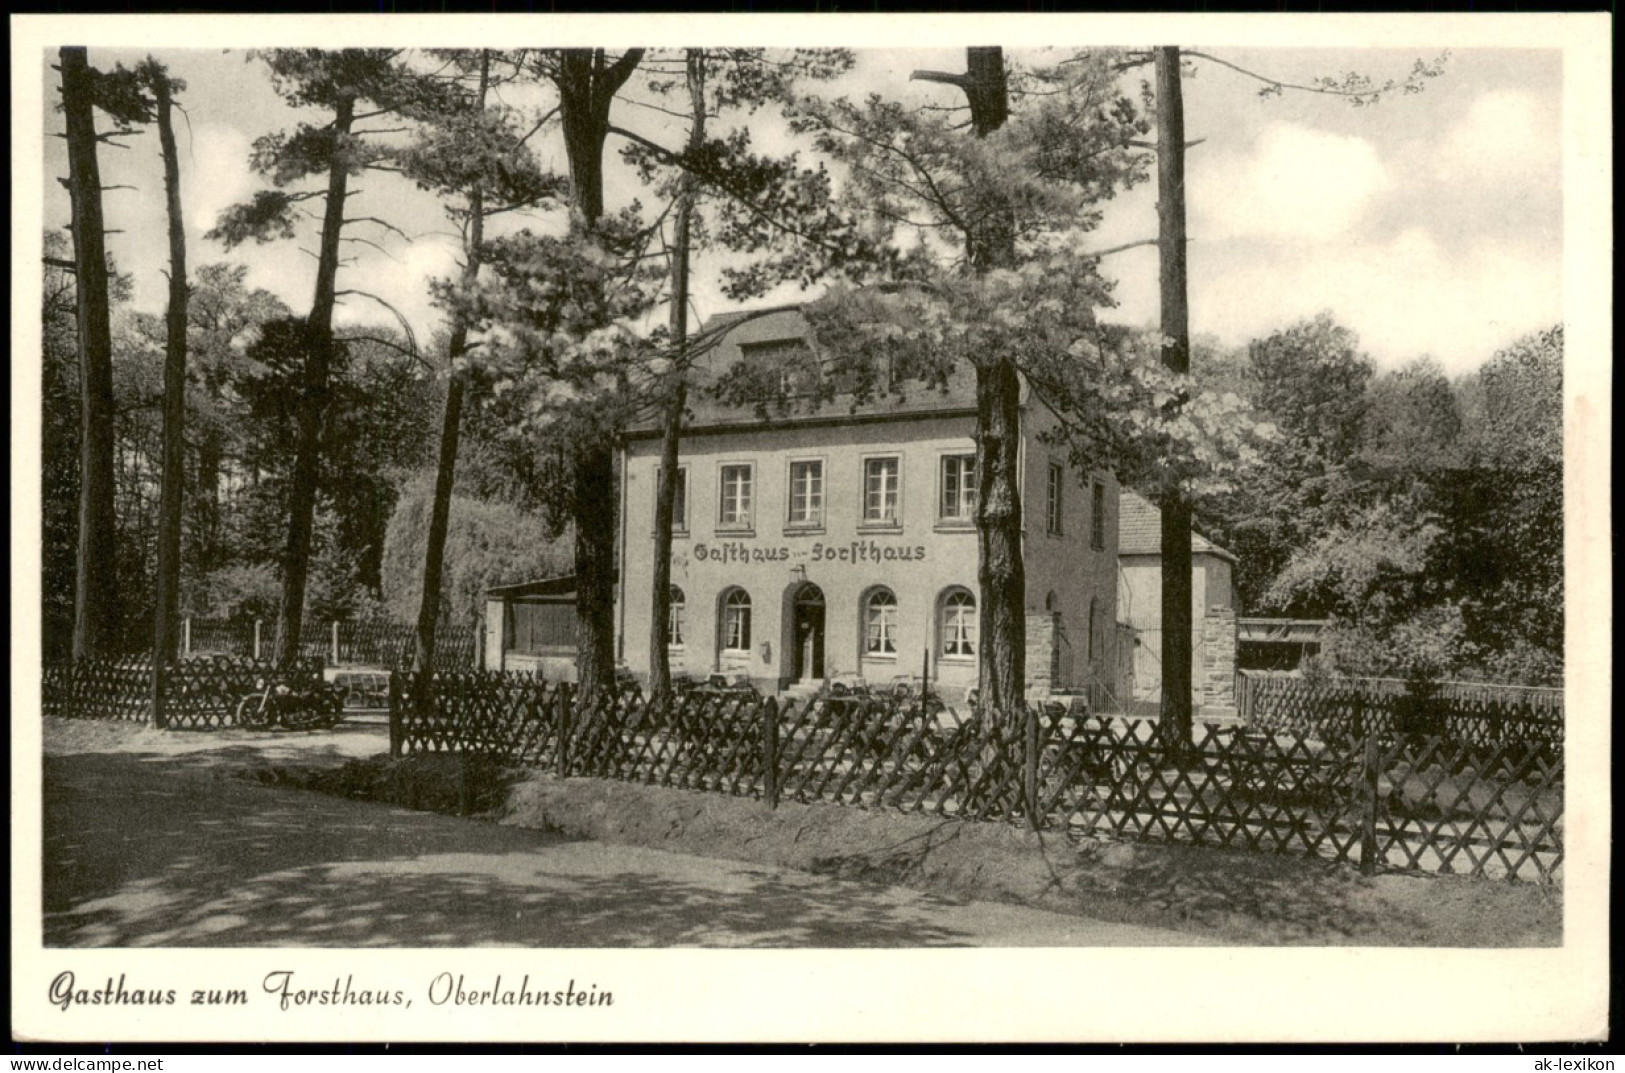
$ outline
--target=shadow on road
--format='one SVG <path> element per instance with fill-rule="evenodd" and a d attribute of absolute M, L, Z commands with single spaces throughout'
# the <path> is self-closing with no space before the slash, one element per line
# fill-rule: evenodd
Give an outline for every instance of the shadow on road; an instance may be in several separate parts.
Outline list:
<path fill-rule="evenodd" d="M 198 756 L 80 754 L 45 758 L 44 935 L 48 946 L 663 947 L 702 946 L 809 947 L 969 946 L 973 939 L 933 920 L 945 900 L 636 849 L 611 849 L 534 832 L 254 785 L 204 772 Z"/>

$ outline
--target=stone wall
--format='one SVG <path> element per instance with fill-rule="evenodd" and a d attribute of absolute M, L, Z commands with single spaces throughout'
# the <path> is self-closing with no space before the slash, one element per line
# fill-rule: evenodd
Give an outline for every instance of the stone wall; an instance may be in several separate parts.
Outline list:
<path fill-rule="evenodd" d="M 1025 663 L 1026 692 L 1029 699 L 1044 698 L 1060 684 L 1054 680 L 1057 639 L 1055 624 L 1051 614 L 1045 613 L 1029 613 L 1026 617 L 1026 640 Z"/>
<path fill-rule="evenodd" d="M 1198 668 L 1197 685 L 1199 690 L 1198 699 L 1202 719 L 1232 719 L 1237 717 L 1235 682 L 1237 662 L 1237 624 L 1235 611 L 1229 607 L 1216 605 L 1208 608 L 1202 623 L 1202 665 Z"/>

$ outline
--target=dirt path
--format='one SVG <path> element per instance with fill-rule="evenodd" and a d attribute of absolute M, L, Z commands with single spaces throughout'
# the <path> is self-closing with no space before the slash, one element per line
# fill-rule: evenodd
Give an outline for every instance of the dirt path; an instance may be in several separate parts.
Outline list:
<path fill-rule="evenodd" d="M 57 743 L 44 766 L 45 938 L 49 946 L 572 947 L 862 947 L 1167 945 L 1199 942 L 1186 935 L 1006 905 L 951 900 L 915 891 L 822 878 L 790 870 L 593 842 L 253 784 L 229 777 L 230 770 L 259 752 L 299 747 L 296 739 L 223 742 L 218 749 L 185 748 L 188 739 L 167 735 L 166 753 L 83 751 L 102 742 Z M 302 743 L 305 749 L 347 748 L 330 741 Z"/>

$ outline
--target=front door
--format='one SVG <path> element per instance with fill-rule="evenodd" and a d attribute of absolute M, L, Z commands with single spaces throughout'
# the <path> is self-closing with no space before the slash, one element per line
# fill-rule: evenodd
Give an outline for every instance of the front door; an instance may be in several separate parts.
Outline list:
<path fill-rule="evenodd" d="M 794 677 L 799 681 L 820 680 L 824 677 L 824 634 L 825 608 L 823 595 L 816 585 L 807 584 L 797 594 L 794 604 L 794 628 L 793 667 Z"/>

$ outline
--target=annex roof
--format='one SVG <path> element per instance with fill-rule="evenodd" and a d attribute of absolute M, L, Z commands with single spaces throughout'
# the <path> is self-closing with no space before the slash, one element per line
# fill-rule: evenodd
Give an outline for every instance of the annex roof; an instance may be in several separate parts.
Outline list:
<path fill-rule="evenodd" d="M 1157 507 L 1141 496 L 1124 488 L 1120 494 L 1118 548 L 1119 555 L 1161 555 L 1161 514 Z M 1193 529 L 1191 545 L 1193 554 L 1210 554 L 1235 563 L 1235 556 Z"/>

